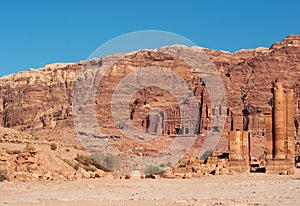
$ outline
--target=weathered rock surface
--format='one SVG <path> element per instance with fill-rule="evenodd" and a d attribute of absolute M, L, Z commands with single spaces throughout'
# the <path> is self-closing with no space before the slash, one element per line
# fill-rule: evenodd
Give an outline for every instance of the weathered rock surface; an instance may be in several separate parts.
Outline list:
<path fill-rule="evenodd" d="M 295 124 L 297 137 L 299 137 L 300 105 L 300 35 L 290 35 L 280 42 L 276 42 L 269 48 L 259 48 L 252 50 L 243 50 L 233 53 L 204 49 L 206 54 L 218 70 L 224 85 L 227 102 L 226 108 L 228 116 L 222 138 L 218 148 L 223 151 L 227 149 L 227 133 L 232 127 L 237 125 L 242 129 L 247 129 L 253 137 L 257 136 L 261 138 L 265 137 L 265 121 L 263 113 L 271 110 L 272 100 L 272 83 L 278 78 L 285 88 L 293 89 L 295 94 Z M 72 108 L 74 83 L 85 62 L 79 62 L 72 64 L 52 64 L 40 69 L 31 69 L 26 72 L 22 72 L 0 78 L 0 126 L 11 128 L 28 133 L 52 136 L 42 131 L 67 131 L 73 134 L 65 137 L 56 134 L 56 140 L 68 146 L 68 141 L 76 137 L 73 129 Z M 110 103 L 114 89 L 125 76 L 138 68 L 150 66 L 170 68 L 184 77 L 197 99 L 201 121 L 197 133 L 205 135 L 210 128 L 211 116 L 213 112 L 210 108 L 210 100 L 204 83 L 196 74 L 185 72 L 191 70 L 185 62 L 173 58 L 162 51 L 169 49 L 173 49 L 180 46 L 163 47 L 157 51 L 141 51 L 129 54 L 112 66 L 106 73 L 97 91 L 95 102 L 90 102 L 96 106 L 97 120 L 102 123 L 108 134 L 119 138 L 120 136 L 114 127 L 124 127 L 128 125 L 116 125 L 112 120 L 111 107 Z M 145 132 L 150 124 L 149 133 L 162 132 L 161 116 L 149 115 L 154 108 L 161 108 L 166 112 L 176 114 L 179 105 L 169 92 L 153 88 L 145 88 L 134 95 L 130 103 L 130 114 L 133 124 Z M 124 143 L 120 144 L 115 141 L 121 149 L 125 150 L 131 147 L 129 153 L 141 155 L 155 153 L 166 146 L 160 143 L 156 144 L 150 142 L 151 148 L 144 145 Z M 27 164 L 35 164 L 35 155 L 22 150 L 17 160 Z M 17 137 L 9 143 L 27 144 L 30 138 L 22 137 Z M 175 125 L 168 131 L 163 133 L 172 135 L 183 131 Z M 98 65 L 102 63 L 101 59 L 93 59 L 87 64 Z M 0 154 L 0 163 L 8 158 L 7 151 Z M 6 135 L 1 135 L 1 145 L 8 141 Z M 253 155 L 261 154 L 263 148 L 258 147 L 257 152 L 251 151 Z M 195 48 L 190 48 L 189 56 Z M 113 60 L 116 56 L 105 58 Z M 146 122 L 153 118 L 152 124 Z M 138 150 L 144 146 L 145 150 Z"/>
<path fill-rule="evenodd" d="M 261 121 L 260 114 L 266 110 L 270 109 L 269 105 L 272 95 L 271 91 L 272 83 L 275 79 L 279 79 L 285 87 L 294 89 L 296 95 L 295 100 L 295 105 L 297 109 L 296 119 L 299 119 L 298 100 L 300 93 L 299 81 L 298 77 L 300 72 L 300 48 L 299 43 L 300 39 L 300 35 L 290 35 L 281 42 L 274 43 L 269 49 L 265 48 L 260 48 L 253 50 L 242 50 L 235 53 L 224 52 L 205 49 L 205 51 L 217 68 L 222 78 L 226 92 L 228 107 L 233 112 L 240 113 L 245 109 L 244 114 L 249 117 L 248 128 L 254 132 L 259 132 Z M 27 72 L 22 72 L 4 77 L 0 78 L 0 116 L 2 120 L 2 126 L 26 130 L 27 129 L 58 128 L 72 125 L 72 100 L 74 81 L 79 73 L 84 62 L 70 64 L 59 64 L 47 65 L 43 68 L 36 70 L 32 69 Z M 171 59 L 162 53 L 153 51 L 141 51 L 133 55 L 129 55 L 109 72 L 108 83 L 113 84 L 137 67 L 155 65 L 169 67 L 180 67 L 175 63 L 180 63 L 180 61 Z M 111 92 L 109 87 L 103 90 L 100 85 L 99 91 L 105 94 Z M 200 82 L 194 80 L 193 85 L 198 87 Z M 155 98 L 155 102 L 160 98 Z"/>

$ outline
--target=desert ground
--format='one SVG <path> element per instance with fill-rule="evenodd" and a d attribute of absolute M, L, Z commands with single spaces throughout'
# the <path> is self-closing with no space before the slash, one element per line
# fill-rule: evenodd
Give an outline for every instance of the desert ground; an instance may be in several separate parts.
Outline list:
<path fill-rule="evenodd" d="M 20 205 L 25 206 L 40 205 L 49 206 L 55 205 L 60 206 L 64 205 L 73 206 L 86 205 L 90 206 L 95 205 L 131 205 L 135 206 L 140 205 L 239 205 L 284 205 L 295 206 L 300 204 L 300 170 L 297 168 L 295 175 L 283 176 L 257 173 L 215 176 L 187 179 L 131 179 L 127 180 L 105 179 L 84 179 L 73 181 L 42 181 L 17 183 L 5 182 L 0 184 L 0 205 Z"/>

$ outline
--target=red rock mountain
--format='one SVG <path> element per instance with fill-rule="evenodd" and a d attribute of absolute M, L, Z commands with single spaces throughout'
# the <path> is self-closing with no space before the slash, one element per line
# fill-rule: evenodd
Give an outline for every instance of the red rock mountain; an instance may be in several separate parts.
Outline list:
<path fill-rule="evenodd" d="M 299 79 L 300 65 L 300 35 L 290 35 L 280 42 L 274 43 L 269 49 L 265 48 L 260 48 L 252 50 L 243 50 L 233 53 L 204 49 L 204 50 L 216 67 L 220 74 L 226 91 L 227 105 L 229 111 L 238 114 L 242 114 L 243 109 L 245 115 L 250 117 L 248 128 L 254 132 L 259 132 L 263 127 L 263 118 L 260 118 L 264 111 L 268 110 L 272 95 L 271 90 L 272 84 L 277 78 L 281 81 L 285 87 L 294 89 L 295 95 L 296 122 L 299 121 L 298 99 L 300 95 Z M 26 72 L 22 72 L 4 77 L 0 78 L 0 109 L 1 125 L 5 127 L 15 128 L 21 130 L 37 130 L 45 128 L 60 128 L 72 125 L 72 100 L 74 81 L 79 73 L 84 62 L 70 64 L 57 64 L 47 65 L 43 68 L 35 70 L 31 69 Z M 133 55 L 128 55 L 125 60 L 121 61 L 118 66 L 119 73 L 111 73 L 115 79 L 120 79 L 120 72 L 124 72 L 129 67 L 135 67 L 151 65 L 163 65 L 171 67 L 174 62 L 170 59 L 159 52 L 153 51 L 140 51 Z"/>
<path fill-rule="evenodd" d="M 264 112 L 269 111 L 272 103 L 272 83 L 277 79 L 283 83 L 284 87 L 294 89 L 295 95 L 295 123 L 298 137 L 298 127 L 300 119 L 299 107 L 300 87 L 300 35 L 290 35 L 280 42 L 276 42 L 269 48 L 259 48 L 251 50 L 243 50 L 233 53 L 204 49 L 206 54 L 217 69 L 224 85 L 227 102 L 226 108 L 228 117 L 225 126 L 223 136 L 227 136 L 227 132 L 233 125 L 233 115 L 240 116 L 241 121 L 234 124 L 241 129 L 248 129 L 253 135 L 264 136 Z M 51 64 L 39 69 L 34 69 L 0 78 L 0 117 L 2 126 L 22 131 L 59 130 L 73 127 L 72 106 L 74 83 L 85 62 L 79 62 L 71 64 Z M 159 66 L 168 67 L 180 73 L 180 68 L 189 68 L 183 62 L 175 59 L 163 53 L 164 50 L 179 47 L 173 46 L 163 48 L 157 51 L 139 51 L 135 53 L 128 54 L 108 71 L 98 89 L 98 94 L 103 98 L 97 98 L 95 102 L 98 120 L 103 122 L 104 128 L 110 129 L 109 134 L 113 135 L 117 133 L 112 128 L 116 127 L 111 120 L 111 114 L 107 112 L 110 108 L 110 99 L 114 88 L 121 79 L 136 68 L 148 66 Z M 168 107 L 171 112 L 176 106 L 176 101 L 166 92 L 149 88 L 136 93 L 130 105 L 130 110 L 133 122 L 138 127 L 145 128 L 147 115 L 152 108 L 159 107 Z M 183 72 L 181 75 L 185 78 L 197 97 L 200 104 L 201 118 L 200 133 L 206 133 L 210 126 L 211 111 L 210 104 L 206 89 L 201 79 Z M 101 63 L 102 59 L 94 59 L 89 62 L 90 65 Z M 192 59 L 193 51 L 192 47 L 187 55 Z M 106 57 L 108 60 L 115 57 Z"/>

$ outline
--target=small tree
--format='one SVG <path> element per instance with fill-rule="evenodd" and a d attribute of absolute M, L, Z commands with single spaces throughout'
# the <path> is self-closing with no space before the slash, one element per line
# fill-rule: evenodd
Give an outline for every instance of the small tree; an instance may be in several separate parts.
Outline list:
<path fill-rule="evenodd" d="M 50 148 L 51 146 L 51 150 L 55 151 L 57 148 L 57 144 L 55 143 L 51 143 Z"/>

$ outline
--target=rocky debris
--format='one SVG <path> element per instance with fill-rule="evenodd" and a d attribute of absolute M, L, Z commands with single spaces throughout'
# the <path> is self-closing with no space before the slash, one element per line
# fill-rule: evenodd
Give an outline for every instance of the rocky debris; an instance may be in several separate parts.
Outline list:
<path fill-rule="evenodd" d="M 62 143 L 54 143 L 52 139 L 44 140 L 49 138 L 43 137 L 46 139 L 38 139 L 34 136 L 27 133 L 17 131 L 12 129 L 0 127 L 0 135 L 2 138 L 0 145 L 0 171 L 5 171 L 8 180 L 13 181 L 47 180 L 72 180 L 80 178 L 100 178 L 104 177 L 104 171 L 97 169 L 92 172 L 90 171 L 85 171 L 81 166 L 75 169 L 65 162 L 64 158 L 75 158 L 73 153 L 79 154 L 84 152 L 79 148 L 77 149 L 73 146 Z M 53 144 L 58 145 L 56 150 L 51 150 L 51 145 Z M 19 141 L 21 140 L 27 140 L 25 141 Z M 52 135 L 54 134 L 48 133 Z"/>
<path fill-rule="evenodd" d="M 20 179 L 24 179 L 26 180 L 30 175 L 29 173 L 38 168 L 37 160 L 37 156 L 39 151 L 33 146 L 29 144 L 24 148 L 22 149 L 5 149 L 7 150 L 2 149 L 0 156 L 0 164 L 1 168 L 5 168 L 8 172 L 9 179 L 13 179 L 15 178 Z"/>
<path fill-rule="evenodd" d="M 185 158 L 179 161 L 178 165 L 177 163 L 173 168 L 165 169 L 161 176 L 165 178 L 169 178 L 174 179 L 174 178 L 185 179 L 189 179 L 193 177 L 198 177 L 214 175 L 219 175 L 230 174 L 229 168 L 228 157 L 228 153 L 224 153 L 220 151 L 214 151 L 205 161 L 197 158 Z"/>
<path fill-rule="evenodd" d="M 22 133 L 18 131 L 12 129 L 6 128 L 0 126 L 0 143 L 10 143 L 21 144 L 25 144 L 29 143 L 29 140 L 33 138 L 32 137 L 31 135 Z"/>
<path fill-rule="evenodd" d="M 0 158 L 0 163 L 1 169 L 6 168 L 10 172 L 8 178 L 9 180 L 14 181 L 42 180 L 67 180 L 82 179 L 82 178 L 86 179 L 90 179 L 101 178 L 105 176 L 104 171 L 98 169 L 94 171 L 87 171 L 80 166 L 77 170 L 71 169 L 67 169 L 68 165 L 67 164 L 63 166 L 65 170 L 56 169 L 48 166 L 49 169 L 52 168 L 51 170 L 45 170 L 41 168 L 41 160 L 38 156 L 41 151 L 37 151 L 34 147 L 29 146 L 21 150 L 9 150 L 5 152 L 1 151 Z"/>
<path fill-rule="evenodd" d="M 89 179 L 90 177 L 90 173 L 83 169 L 84 168 L 80 168 L 76 171 L 75 176 L 75 178 L 79 179 L 84 178 L 85 179 Z"/>

